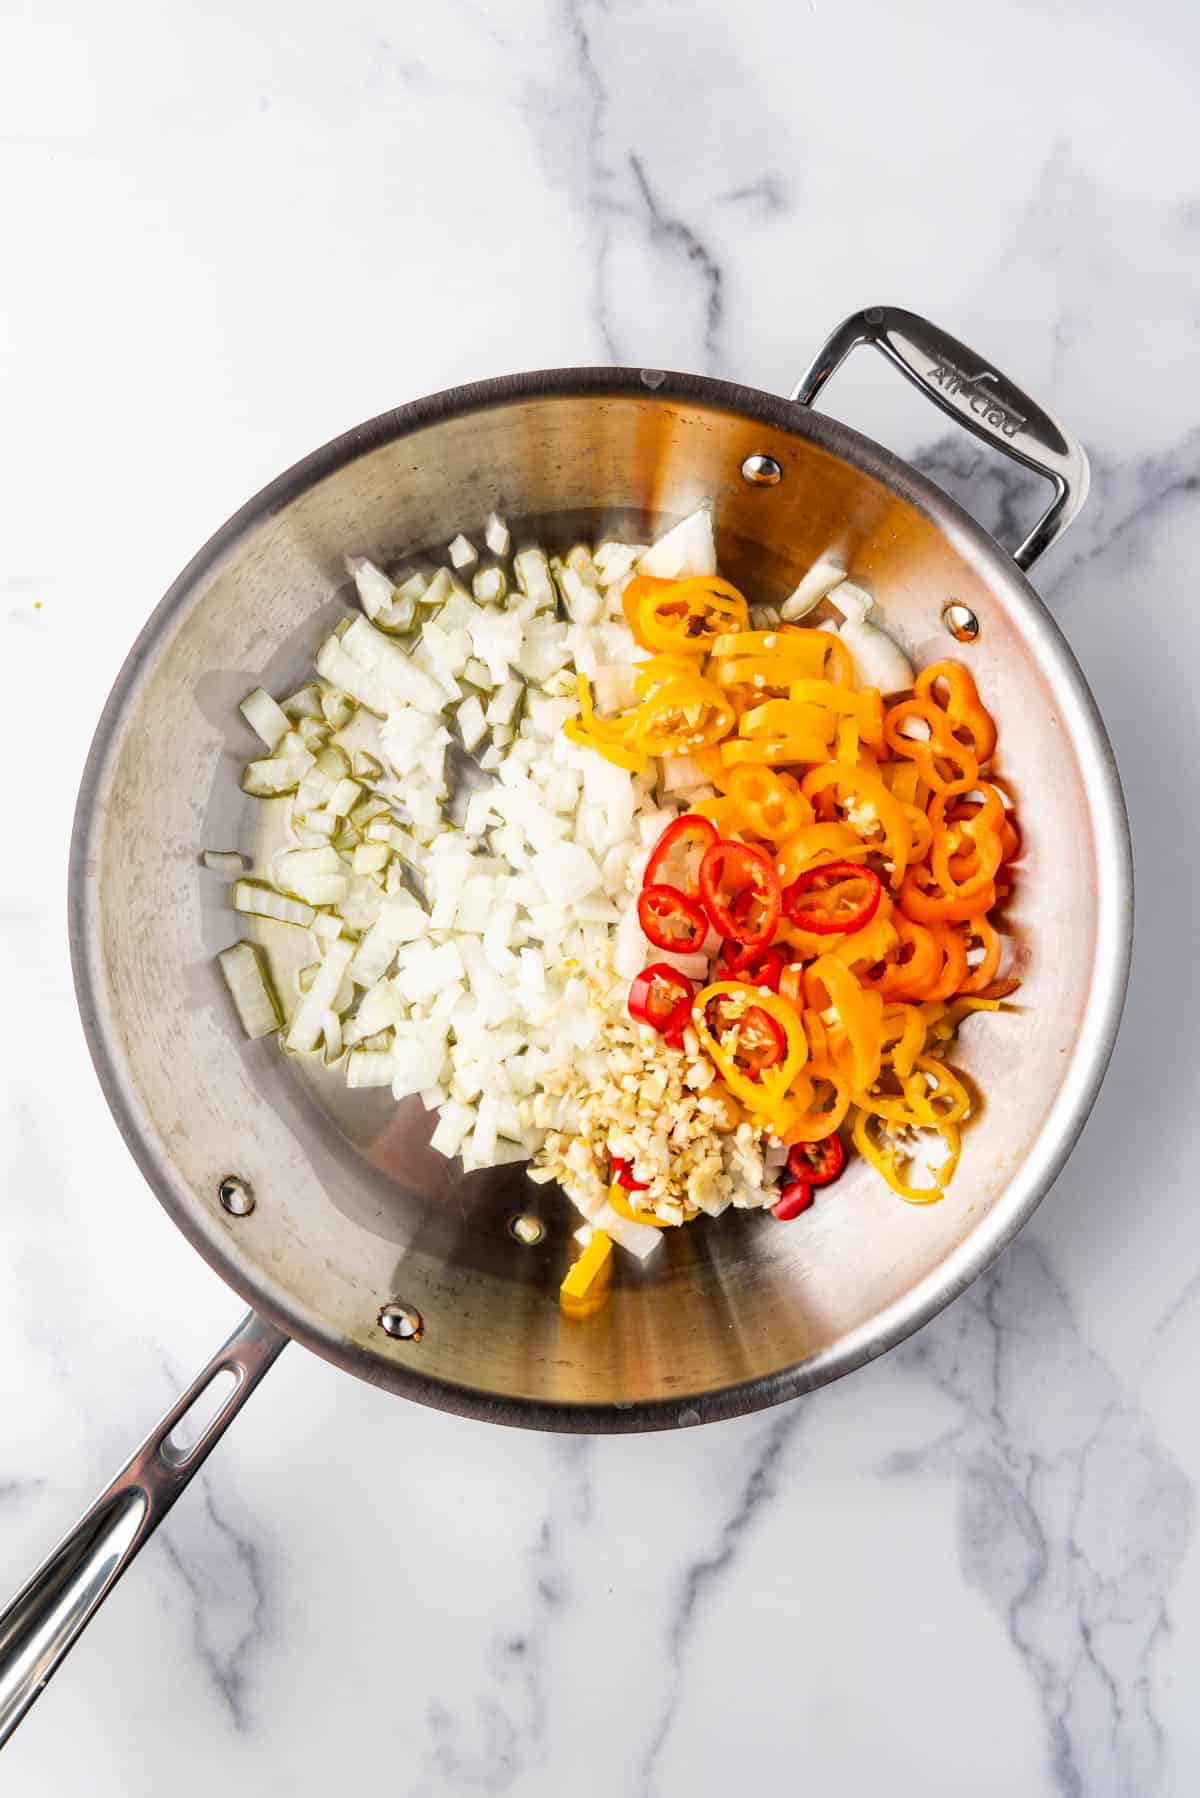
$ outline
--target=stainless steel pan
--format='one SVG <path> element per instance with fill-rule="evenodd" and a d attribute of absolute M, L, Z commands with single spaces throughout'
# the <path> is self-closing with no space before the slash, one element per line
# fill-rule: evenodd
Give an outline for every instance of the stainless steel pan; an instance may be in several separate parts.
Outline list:
<path fill-rule="evenodd" d="M 1077 664 L 1024 573 L 1070 521 L 1086 493 L 1087 461 L 1069 434 L 975 353 L 909 313 L 877 307 L 846 321 L 787 400 L 705 378 L 643 370 L 581 369 L 504 378 L 419 400 L 355 429 L 283 474 L 215 534 L 162 599 L 129 656 L 101 718 L 79 795 L 70 879 L 71 948 L 82 1018 L 105 1095 L 143 1174 L 189 1239 L 254 1311 L 0 1620 L 0 1741 L 14 1726 L 91 1614 L 290 1336 L 351 1372 L 412 1399 L 502 1423 L 566 1430 L 642 1430 L 707 1421 L 787 1399 L 851 1370 L 902 1340 L 960 1292 L 1016 1232 L 1054 1179 L 1089 1112 L 1113 1044 L 1127 976 L 1132 908 L 1130 849 L 1119 784 L 1105 732 Z M 496 508 L 521 536 L 561 545 L 614 530 L 646 538 L 706 499 L 715 503 L 723 572 L 762 598 L 781 596 L 819 552 L 839 550 L 922 664 L 951 651 L 968 662 L 1000 723 L 1004 774 L 1018 795 L 1026 853 L 1011 915 L 1023 981 L 1017 1013 L 967 1026 L 960 1058 L 985 1097 L 947 1203 L 913 1211 L 861 1167 L 801 1228 L 779 1229 L 742 1213 L 672 1234 L 646 1269 L 623 1261 L 608 1310 L 584 1328 L 560 1323 L 554 1292 L 569 1256 L 570 1207 L 511 1169 L 464 1177 L 427 1148 L 428 1116 L 283 1060 L 272 1042 L 243 1042 L 212 961 L 238 933 L 222 884 L 198 864 L 202 847 L 250 846 L 255 822 L 236 775 L 253 744 L 235 709 L 247 686 L 297 684 L 340 605 L 345 551 L 391 556 L 443 544 Z M 810 406 L 833 368 L 858 343 L 871 342 L 951 417 L 1054 482 L 1053 502 L 1013 558 L 918 472 Z M 189 1453 L 173 1434 L 179 1419 L 222 1369 L 233 1389 Z M 527 1247 L 509 1228 L 518 1212 L 541 1217 L 543 1239 Z M 978 625 L 973 640 L 952 644 L 946 621 Z"/>

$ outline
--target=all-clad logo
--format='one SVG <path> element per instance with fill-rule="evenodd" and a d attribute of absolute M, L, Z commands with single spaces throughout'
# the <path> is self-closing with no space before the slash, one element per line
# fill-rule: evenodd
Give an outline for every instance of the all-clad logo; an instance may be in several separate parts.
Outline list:
<path fill-rule="evenodd" d="M 1001 402 L 993 390 L 984 387 L 983 383 L 994 383 L 999 379 L 994 372 L 985 370 L 971 376 L 947 358 L 941 358 L 927 372 L 927 377 L 951 395 L 964 397 L 971 411 L 981 417 L 988 426 L 1011 439 L 1027 423 L 1026 418 Z"/>

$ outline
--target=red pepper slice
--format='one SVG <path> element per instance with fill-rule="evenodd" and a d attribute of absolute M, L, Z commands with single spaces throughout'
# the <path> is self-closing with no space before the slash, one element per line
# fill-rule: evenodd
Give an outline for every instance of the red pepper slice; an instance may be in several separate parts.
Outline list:
<path fill-rule="evenodd" d="M 738 1012 L 727 998 L 719 997 L 711 1003 L 708 1010 L 709 1027 L 715 1037 L 723 1040 L 726 1032 L 736 1031 L 736 1047 L 729 1045 L 736 1066 L 754 1078 L 783 1060 L 787 1049 L 786 1034 L 777 1019 L 762 1007 L 751 1005 Z"/>
<path fill-rule="evenodd" d="M 690 1019 L 694 990 L 692 983 L 678 970 L 665 962 L 648 965 L 631 983 L 628 1001 L 629 1014 L 638 1022 L 647 1024 L 662 1034 L 670 1046 L 678 1047 L 682 1043 L 683 1030 Z"/>
<path fill-rule="evenodd" d="M 732 973 L 736 973 L 749 984 L 760 988 L 765 987 L 774 992 L 779 992 L 782 975 L 788 964 L 786 952 L 778 945 L 752 951 L 748 958 L 741 944 L 729 939 L 722 945 L 720 960 Z"/>
<path fill-rule="evenodd" d="M 832 1184 L 842 1173 L 846 1164 L 846 1153 L 841 1137 L 835 1133 L 818 1141 L 793 1144 L 788 1156 L 787 1173 L 795 1180 L 801 1180 L 816 1188 Z"/>
<path fill-rule="evenodd" d="M 700 905 L 674 886 L 663 884 L 643 885 L 637 901 L 637 911 L 642 930 L 652 944 L 660 949 L 684 952 L 698 951 L 708 934 L 708 921 Z"/>
<path fill-rule="evenodd" d="M 815 934 L 825 935 L 851 933 L 860 930 L 873 919 L 881 901 L 882 882 L 869 867 L 849 862 L 832 862 L 819 865 L 802 872 L 781 896 L 784 915 L 797 927 Z"/>
<path fill-rule="evenodd" d="M 779 1198 L 771 1208 L 772 1214 L 781 1221 L 791 1221 L 809 1207 L 813 1201 L 813 1187 L 807 1179 L 791 1179 L 783 1185 Z"/>
<path fill-rule="evenodd" d="M 618 1156 L 611 1156 L 611 1176 L 613 1181 L 627 1191 L 639 1191 L 648 1190 L 648 1184 L 637 1180 L 633 1175 L 632 1169 L 633 1165 L 629 1159 Z"/>
<path fill-rule="evenodd" d="M 700 867 L 700 891 L 704 907 L 715 930 L 724 938 L 736 941 L 740 953 L 750 958 L 771 943 L 779 920 L 781 903 L 780 887 L 770 856 L 756 846 L 720 838 L 706 852 Z"/>
<path fill-rule="evenodd" d="M 699 871 L 704 854 L 718 839 L 717 828 L 711 820 L 701 814 L 687 812 L 671 821 L 654 847 L 647 862 L 643 879 L 643 885 L 671 884 L 694 899 L 700 892 Z"/>

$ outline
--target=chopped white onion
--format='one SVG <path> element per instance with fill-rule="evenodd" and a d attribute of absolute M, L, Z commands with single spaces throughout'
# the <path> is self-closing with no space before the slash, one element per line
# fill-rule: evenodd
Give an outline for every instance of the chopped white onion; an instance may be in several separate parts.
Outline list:
<path fill-rule="evenodd" d="M 279 1029 L 282 1022 L 282 1014 L 259 950 L 254 944 L 243 941 L 217 954 L 217 959 L 246 1036 L 254 1040 Z"/>

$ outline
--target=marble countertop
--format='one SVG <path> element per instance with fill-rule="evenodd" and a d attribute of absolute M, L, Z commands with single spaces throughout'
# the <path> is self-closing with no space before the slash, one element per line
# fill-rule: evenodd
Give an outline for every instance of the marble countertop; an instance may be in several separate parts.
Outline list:
<path fill-rule="evenodd" d="M 396 1402 L 291 1348 L 4 1753 L 4 1791 L 17 1798 L 196 1798 L 211 1792 L 706 1796 L 794 1782 L 846 1798 L 887 1790 L 897 1798 L 1146 1798 L 1200 1787 L 1200 1547 L 1196 1535 L 1200 1258 L 1193 1131 L 1200 1028 L 1187 896 L 1200 882 L 1188 773 L 1200 759 L 1195 683 L 1200 657 L 1200 182 L 1194 151 L 1198 15 L 1183 5 L 964 8 L 947 0 L 764 0 L 758 7 L 589 0 L 200 4 L 63 0 L 0 10 L 0 610 L 12 807 L 0 864 L 0 989 L 8 1022 L 0 1084 L 0 1588 L 15 1588 L 218 1342 L 242 1308 L 155 1206 L 104 1108 L 76 1018 L 65 948 L 65 861 L 74 791 L 96 714 L 139 623 L 190 553 L 245 496 L 313 445 L 397 401 L 490 372 L 606 360 L 697 369 L 784 391 L 836 320 L 871 302 L 913 306 L 994 358 L 1079 431 L 1092 453 L 1093 498 L 1037 579 L 1091 680 L 1113 736 L 1132 812 L 1140 883 L 1136 965 L 1125 1024 L 1106 1086 L 1076 1154 L 1031 1226 L 976 1287 L 902 1350 L 814 1398 L 703 1431 L 636 1439 L 557 1439 L 500 1431 Z M 1011 545 L 1037 503 L 1027 486 L 864 354 L 822 402 L 921 464 Z"/>

